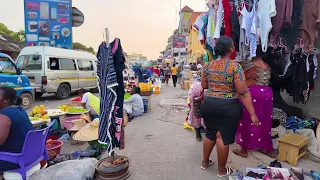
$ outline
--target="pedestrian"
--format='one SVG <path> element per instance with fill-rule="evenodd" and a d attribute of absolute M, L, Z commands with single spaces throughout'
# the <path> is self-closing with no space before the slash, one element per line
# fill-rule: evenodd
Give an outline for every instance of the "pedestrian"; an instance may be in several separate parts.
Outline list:
<path fill-rule="evenodd" d="M 89 109 L 89 113 L 91 117 L 92 120 L 98 118 L 99 118 L 100 110 L 100 99 L 91 93 L 86 91 L 85 89 L 81 89 L 78 91 L 78 95 L 81 97 L 81 101 L 80 105 L 85 108 Z"/>
<path fill-rule="evenodd" d="M 242 118 L 239 123 L 237 130 L 236 138 L 236 142 L 241 146 L 241 150 L 234 150 L 233 152 L 237 155 L 245 158 L 248 156 L 247 151 L 250 150 L 257 150 L 262 153 L 272 158 L 276 158 L 273 150 L 271 133 L 272 125 L 273 96 L 273 92 L 269 85 L 269 81 L 271 77 L 271 72 L 270 68 L 262 59 L 263 52 L 262 51 L 261 46 L 258 46 L 257 52 L 257 56 L 251 61 L 243 63 L 247 85 L 252 96 L 254 108 L 259 119 L 261 124 L 258 126 L 253 126 L 251 123 L 250 113 L 246 110 L 244 110 Z"/>
<path fill-rule="evenodd" d="M 176 87 L 178 76 L 177 72 L 178 74 L 178 69 L 174 63 L 173 66 L 171 68 L 171 73 L 174 87 Z"/>
<path fill-rule="evenodd" d="M 201 78 L 201 82 L 202 88 L 207 90 L 204 96 L 204 104 L 202 112 L 206 128 L 206 138 L 204 139 L 203 150 L 203 160 L 201 166 L 202 170 L 213 164 L 213 160 L 209 159 L 211 153 L 214 146 L 217 145 L 218 165 L 217 177 L 225 177 L 236 171 L 232 168 L 226 166 L 229 153 L 229 145 L 234 143 L 238 123 L 242 116 L 243 108 L 236 94 L 238 94 L 244 105 L 250 114 L 253 125 L 258 125 L 259 121 L 257 117 L 253 106 L 250 92 L 247 87 L 243 70 L 241 66 L 236 62 L 229 59 L 234 49 L 234 44 L 231 38 L 222 35 L 217 41 L 214 51 L 219 57 L 217 60 L 213 60 L 204 66 Z"/>
<path fill-rule="evenodd" d="M 135 117 L 137 117 L 143 115 L 144 111 L 144 106 L 142 98 L 140 95 L 140 88 L 136 86 L 135 86 L 131 89 L 130 94 L 132 96 L 128 99 L 124 101 L 124 108 L 125 112 L 128 116 L 129 118 L 129 122 Z"/>
<path fill-rule="evenodd" d="M 165 68 L 164 69 L 165 81 L 168 86 L 168 84 L 169 80 L 171 76 L 171 69 L 169 65 L 169 63 L 167 63 Z"/>
<path fill-rule="evenodd" d="M 34 129 L 32 124 L 26 112 L 21 105 L 21 98 L 16 96 L 16 92 L 13 88 L 9 87 L 1 87 L 0 90 L 0 152 L 14 153 L 18 154 L 22 152 L 23 145 L 28 132 Z M 13 163 L 6 161 L 0 160 L 0 172 L 12 170 L 20 168 L 19 164 Z"/>

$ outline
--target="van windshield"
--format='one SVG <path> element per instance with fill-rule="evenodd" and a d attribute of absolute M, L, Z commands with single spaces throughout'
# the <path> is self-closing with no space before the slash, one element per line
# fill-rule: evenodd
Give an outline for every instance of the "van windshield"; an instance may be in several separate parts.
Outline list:
<path fill-rule="evenodd" d="M 0 57 L 0 74 L 16 74 L 16 70 L 13 64 L 10 60 L 9 58 L 5 57 Z"/>
<path fill-rule="evenodd" d="M 35 55 L 22 55 L 21 57 L 20 55 L 17 61 L 17 66 L 22 69 L 27 70 L 41 70 L 42 68 L 42 59 L 40 55 L 36 55 L 38 56 L 36 58 Z"/>

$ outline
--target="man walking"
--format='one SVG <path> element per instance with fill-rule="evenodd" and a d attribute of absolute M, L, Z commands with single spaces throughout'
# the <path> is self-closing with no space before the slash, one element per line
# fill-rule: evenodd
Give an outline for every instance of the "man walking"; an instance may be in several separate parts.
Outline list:
<path fill-rule="evenodd" d="M 174 87 L 176 87 L 177 81 L 178 76 L 177 78 L 178 68 L 176 66 L 175 62 L 171 68 L 171 71 L 173 82 Z"/>

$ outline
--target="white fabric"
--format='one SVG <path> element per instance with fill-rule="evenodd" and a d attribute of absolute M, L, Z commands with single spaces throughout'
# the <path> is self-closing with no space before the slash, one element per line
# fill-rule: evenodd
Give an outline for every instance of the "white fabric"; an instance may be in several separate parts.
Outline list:
<path fill-rule="evenodd" d="M 276 12 L 276 10 L 270 8 L 275 8 L 275 0 L 260 0 L 258 3 L 258 9 L 257 11 L 259 19 L 260 40 L 262 48 L 262 51 L 265 52 L 267 51 L 268 41 L 268 37 L 272 27 L 271 17 L 275 16 Z"/>
<path fill-rule="evenodd" d="M 242 10 L 240 12 L 241 15 L 239 16 L 240 28 L 239 48 L 239 50 L 240 57 L 239 61 L 245 60 L 247 56 L 248 50 L 248 48 L 246 44 L 248 44 L 248 39 L 246 38 L 247 24 L 249 13 L 247 10 L 246 6 L 243 6 Z"/>
<path fill-rule="evenodd" d="M 197 70 L 202 70 L 203 68 L 204 67 L 200 64 L 197 65 Z"/>
<path fill-rule="evenodd" d="M 82 98 L 81 103 L 85 103 L 87 105 L 85 105 L 87 109 L 88 107 L 89 109 L 90 105 L 89 99 L 87 94 L 85 94 L 87 93 L 83 94 Z"/>
<path fill-rule="evenodd" d="M 204 27 L 204 23 L 203 16 L 206 14 L 201 14 L 196 20 L 193 26 L 193 29 L 197 31 L 198 33 L 198 40 L 202 40 L 204 39 L 204 35 L 202 30 L 200 30 Z"/>
<path fill-rule="evenodd" d="M 96 111 L 91 107 L 88 95 L 86 94 L 87 93 L 83 94 L 82 98 L 81 103 L 85 103 L 86 104 L 85 107 L 90 110 L 89 114 L 92 115 L 98 115 Z"/>
<path fill-rule="evenodd" d="M 313 62 L 315 66 L 313 78 L 316 78 L 317 74 L 318 62 L 316 55 L 314 55 L 313 58 Z"/>
<path fill-rule="evenodd" d="M 213 37 L 216 39 L 218 39 L 220 36 L 222 24 L 223 12 L 224 11 L 223 8 L 222 0 L 219 0 L 219 2 L 218 7 L 216 20 L 214 33 Z"/>
<path fill-rule="evenodd" d="M 141 113 L 143 114 L 144 112 L 144 107 L 142 98 L 139 94 L 135 94 L 133 95 L 128 99 L 124 101 L 124 108 L 127 108 L 124 110 L 129 110 L 130 107 L 132 110 L 132 112 Z M 130 113 L 127 111 L 128 114 L 132 114 Z"/>
<path fill-rule="evenodd" d="M 41 170 L 35 173 L 31 176 L 29 180 L 44 180 L 48 179 L 53 180 L 84 180 L 93 179 L 95 171 L 95 166 L 98 161 L 97 159 L 93 158 L 88 158 L 90 159 L 76 160 L 71 160 L 63 162 L 57 164 Z"/>

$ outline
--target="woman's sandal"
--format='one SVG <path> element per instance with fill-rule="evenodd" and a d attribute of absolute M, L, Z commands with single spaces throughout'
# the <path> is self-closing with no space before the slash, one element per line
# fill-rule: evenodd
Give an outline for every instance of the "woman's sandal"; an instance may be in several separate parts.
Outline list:
<path fill-rule="evenodd" d="M 272 152 L 270 152 L 263 150 L 262 151 L 261 149 L 257 151 L 265 155 L 266 155 L 271 158 L 276 158 L 276 155 Z"/>
<path fill-rule="evenodd" d="M 220 178 L 226 177 L 230 175 L 236 171 L 234 169 L 230 167 L 226 167 L 227 172 L 226 173 L 225 175 L 219 175 L 217 172 L 217 176 Z"/>
<path fill-rule="evenodd" d="M 200 168 L 204 170 L 206 170 L 209 166 L 213 165 L 214 161 L 211 159 L 209 159 L 209 162 L 207 166 L 205 167 L 202 166 L 202 164 Z"/>

